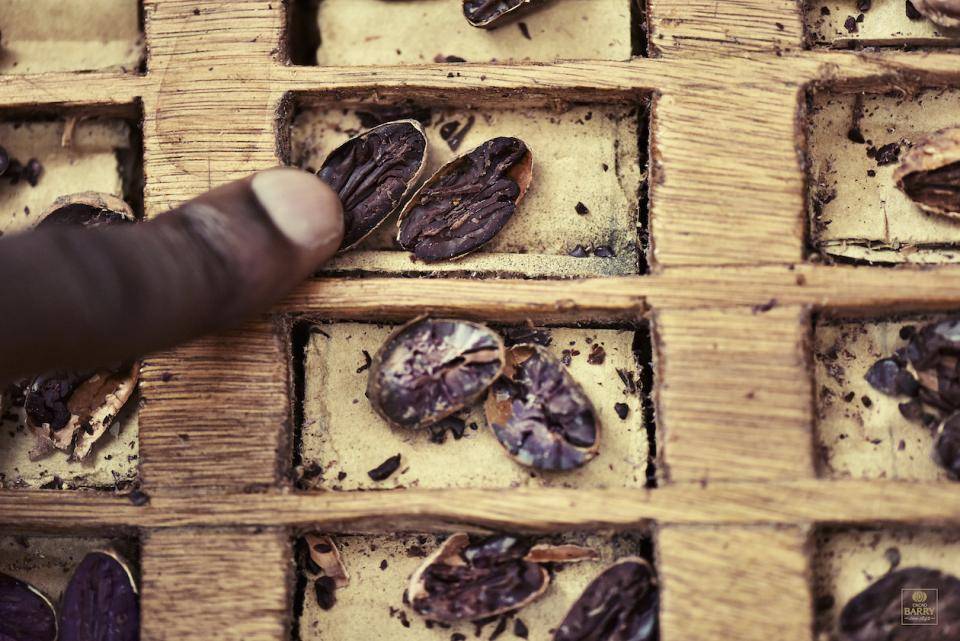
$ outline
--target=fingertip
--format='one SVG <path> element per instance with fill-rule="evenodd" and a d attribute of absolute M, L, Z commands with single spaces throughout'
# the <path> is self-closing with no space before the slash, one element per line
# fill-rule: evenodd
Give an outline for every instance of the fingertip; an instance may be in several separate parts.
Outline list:
<path fill-rule="evenodd" d="M 312 173 L 292 168 L 276 168 L 256 173 L 250 183 L 251 189 L 259 202 L 281 234 L 296 246 L 309 252 L 312 258 L 317 261 L 325 260 L 334 254 L 340 246 L 344 232 L 344 225 L 342 205 L 338 195 L 325 183 Z"/>

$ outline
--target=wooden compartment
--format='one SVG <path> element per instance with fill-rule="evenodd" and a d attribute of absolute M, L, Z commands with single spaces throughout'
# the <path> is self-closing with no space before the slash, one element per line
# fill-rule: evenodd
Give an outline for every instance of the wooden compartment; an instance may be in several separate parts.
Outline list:
<path fill-rule="evenodd" d="M 817 162 L 802 108 L 808 91 L 881 97 L 892 89 L 960 87 L 957 53 L 943 47 L 849 51 L 805 46 L 803 5 L 795 0 L 650 0 L 645 10 L 655 57 L 595 57 L 562 61 L 434 63 L 434 54 L 459 55 L 446 45 L 421 62 L 288 64 L 288 7 L 277 0 L 144 0 L 144 28 L 150 51 L 149 70 L 139 75 L 114 69 L 85 73 L 4 74 L 0 82 L 0 107 L 21 112 L 143 104 L 144 215 L 149 218 L 213 186 L 292 159 L 286 139 L 296 106 L 337 114 L 335 105 L 433 103 L 446 108 L 562 113 L 570 105 L 650 107 L 648 270 L 579 273 L 576 278 L 515 270 L 503 278 L 423 278 L 412 270 L 324 273 L 304 283 L 270 311 L 233 329 L 146 357 L 141 385 L 139 494 L 26 489 L 0 489 L 0 520 L 31 533 L 80 540 L 85 532 L 136 532 L 142 543 L 143 641 L 277 641 L 289 638 L 296 585 L 291 539 L 305 532 L 362 533 L 363 538 L 399 532 L 503 531 L 539 534 L 656 531 L 662 639 L 815 640 L 812 526 L 956 529 L 960 492 L 951 481 L 820 475 L 813 456 L 816 430 L 811 315 L 883 319 L 903 309 L 924 313 L 960 308 L 960 273 L 954 264 L 906 265 L 892 269 L 811 260 L 805 160 Z M 394 324 L 426 312 L 508 325 L 527 323 L 569 328 L 622 327 L 649 319 L 656 358 L 657 486 L 401 488 L 389 491 L 307 491 L 297 487 L 291 468 L 297 424 L 297 364 L 291 357 L 291 326 L 304 319 L 333 323 Z M 392 633 L 407 630 L 386 612 L 375 622 Z M 350 347 L 352 372 L 362 365 L 360 346 Z M 638 234 L 633 220 L 617 228 L 624 238 Z M 837 121 L 839 144 L 849 128 Z"/>
<path fill-rule="evenodd" d="M 594 578 L 619 558 L 639 555 L 653 562 L 651 539 L 643 535 L 635 533 L 564 534 L 533 539 L 537 542 L 581 545 L 596 551 L 599 558 L 573 563 L 556 565 L 547 591 L 540 599 L 514 613 L 498 616 L 485 623 L 438 624 L 425 621 L 406 604 L 404 596 L 410 576 L 447 536 L 443 534 L 398 533 L 394 534 L 340 535 L 333 537 L 350 577 L 350 585 L 336 590 L 336 604 L 328 610 L 321 609 L 303 569 L 299 568 L 300 585 L 295 608 L 295 636 L 301 640 L 350 641 L 360 638 L 379 638 L 448 641 L 461 635 L 466 638 L 518 638 L 517 630 L 527 630 L 531 641 L 548 641 L 570 607 Z"/>
<path fill-rule="evenodd" d="M 0 233 L 10 233 L 29 229 L 39 222 L 39 215 L 59 196 L 87 191 L 93 191 L 110 194 L 126 200 L 137 214 L 142 210 L 143 188 L 143 157 L 141 129 L 142 112 L 139 103 L 119 106 L 96 105 L 91 107 L 35 110 L 31 113 L 18 109 L 0 110 L 0 144 L 12 158 L 25 165 L 31 158 L 40 161 L 42 171 L 35 186 L 22 179 L 13 182 L 8 176 L 0 178 Z"/>
<path fill-rule="evenodd" d="M 960 30 L 942 27 L 909 9 L 906 2 L 898 0 L 875 0 L 865 3 L 860 0 L 806 0 L 805 21 L 808 42 L 813 46 L 825 46 L 842 48 L 877 47 L 954 47 L 960 45 Z"/>
<path fill-rule="evenodd" d="M 539 330 L 550 339 L 549 351 L 563 361 L 592 403 L 601 426 L 599 455 L 579 469 L 563 472 L 544 472 L 515 463 L 496 439 L 486 421 L 481 400 L 457 415 L 468 425 L 460 439 L 448 432 L 438 444 L 431 429 L 409 430 L 391 427 L 375 413 L 366 396 L 370 360 L 396 326 L 353 322 L 335 322 L 304 327 L 303 366 L 303 415 L 295 457 L 301 476 L 300 483 L 312 489 L 365 490 L 411 487 L 430 488 L 495 487 L 642 487 L 653 481 L 654 425 L 646 425 L 653 415 L 645 411 L 644 384 L 653 380 L 649 352 L 649 331 L 645 328 L 546 328 Z M 399 470 L 384 481 L 374 481 L 366 473 L 398 453 L 402 456 Z M 616 405 L 623 404 L 626 414 L 621 420 Z"/>
<path fill-rule="evenodd" d="M 509 222 L 492 240 L 476 252 L 458 260 L 427 263 L 412 260 L 410 254 L 396 246 L 396 215 L 384 222 L 377 232 L 324 267 L 324 271 L 353 273 L 360 272 L 547 277 L 636 274 L 647 265 L 642 241 L 646 205 L 644 188 L 647 168 L 648 100 L 635 104 L 583 104 L 505 107 L 494 105 L 433 102 L 433 107 L 407 103 L 387 105 L 300 101 L 296 101 L 289 127 L 290 161 L 295 166 L 318 169 L 328 153 L 342 142 L 386 118 L 415 117 L 422 120 L 428 137 L 428 161 L 425 177 L 432 175 L 441 165 L 496 136 L 515 136 L 525 141 L 532 153 L 534 181 Z"/>
<path fill-rule="evenodd" d="M 864 527 L 856 528 L 824 527 L 817 530 L 812 537 L 816 627 L 821 635 L 836 635 L 837 620 L 842 609 L 848 601 L 890 571 L 913 567 L 922 567 L 938 570 L 955 576 L 960 575 L 960 537 L 952 530 L 935 527 Z M 926 585 L 911 585 L 912 588 L 930 588 Z"/>
<path fill-rule="evenodd" d="M 0 110 L 0 143 L 10 156 L 25 164 L 31 159 L 39 160 L 43 170 L 34 186 L 24 179 L 13 181 L 8 176 L 0 178 L 0 235 L 29 230 L 40 222 L 42 213 L 60 196 L 87 191 L 94 191 L 116 196 L 126 201 L 138 215 L 143 211 L 143 159 L 140 104 L 96 105 L 80 108 L 55 108 L 28 113 L 20 109 Z M 0 487 L 28 487 L 102 489 L 110 490 L 129 487 L 138 478 L 139 454 L 139 401 L 135 398 L 127 404 L 110 429 L 95 446 L 89 460 L 82 463 L 69 461 L 67 453 L 58 451 L 32 461 L 29 453 L 36 440 L 26 427 L 22 402 L 9 404 L 0 420 Z M 8 301 L 11 310 L 16 310 L 16 301 Z"/>
<path fill-rule="evenodd" d="M 908 150 L 925 135 L 960 123 L 960 88 L 927 88 L 906 94 L 893 89 L 887 93 L 843 93 L 827 91 L 813 91 L 809 101 L 810 214 L 813 249 L 829 259 L 885 264 L 955 262 L 959 260 L 960 224 L 948 218 L 923 212 L 894 184 L 893 173 Z"/>
<path fill-rule="evenodd" d="M 960 236 L 960 225 L 945 217 L 924 213 L 894 184 L 893 173 L 911 146 L 926 134 L 957 124 L 957 110 L 960 106 L 960 90 L 953 88 L 925 89 L 909 96 L 897 93 L 852 93 L 814 92 L 810 100 L 810 200 L 811 232 L 814 250 L 829 258 L 885 264 L 956 262 L 960 256 L 955 247 Z"/>
<path fill-rule="evenodd" d="M 107 69 L 133 73 L 144 69 L 146 55 L 143 33 L 142 0 L 102 0 L 96 3 L 82 2 L 60 2 L 56 0 L 5 0 L 0 8 L 0 23 L 2 30 L 0 41 L 0 74 L 33 74 L 61 71 L 86 71 Z"/>
<path fill-rule="evenodd" d="M 643 2 L 639 0 L 559 0 L 492 30 L 480 29 L 469 25 L 463 16 L 461 2 L 454 0 L 433 0 L 411 3 L 397 3 L 385 8 L 380 0 L 293 0 L 289 20 L 289 54 L 292 64 L 337 65 L 388 65 L 439 62 L 549 62 L 580 59 L 625 60 L 645 52 Z M 389 20 L 383 20 L 385 10 L 389 12 Z"/>
<path fill-rule="evenodd" d="M 876 319 L 822 319 L 816 323 L 814 341 L 815 385 L 817 397 L 817 441 L 821 473 L 827 476 L 878 479 L 886 478 L 910 481 L 945 481 L 949 475 L 933 459 L 936 430 L 908 420 L 901 413 L 898 405 L 908 398 L 887 396 L 874 389 L 865 379 L 866 372 L 879 359 L 891 356 L 896 350 L 906 345 L 909 330 L 947 317 L 942 314 Z"/>

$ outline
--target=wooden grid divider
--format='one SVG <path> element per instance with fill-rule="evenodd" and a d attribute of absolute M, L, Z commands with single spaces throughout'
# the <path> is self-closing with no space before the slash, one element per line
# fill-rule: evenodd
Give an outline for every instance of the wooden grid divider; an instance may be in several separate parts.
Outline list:
<path fill-rule="evenodd" d="M 0 491 L 0 522 L 31 532 L 138 531 L 142 540 L 143 639 L 283 639 L 288 631 L 292 595 L 291 534 L 313 527 L 336 531 L 495 529 L 550 531 L 591 528 L 650 528 L 655 534 L 662 595 L 662 639 L 813 639 L 808 544 L 810 527 L 818 522 L 960 523 L 960 490 L 950 484 L 822 479 L 814 476 L 808 334 L 810 312 L 879 314 L 891 309 L 942 309 L 960 306 L 960 267 L 891 270 L 806 263 L 803 95 L 810 86 L 828 85 L 844 91 L 960 84 L 960 57 L 950 52 L 836 52 L 804 49 L 799 0 L 648 0 L 651 57 L 624 62 L 579 61 L 540 65 L 461 64 L 452 79 L 447 64 L 400 67 L 296 67 L 283 64 L 285 4 L 280 0 L 144 0 L 149 71 L 142 75 L 95 73 L 0 77 L 0 108 L 143 104 L 145 212 L 156 214 L 215 185 L 280 162 L 279 126 L 292 95 L 356 100 L 443 97 L 479 105 L 530 105 L 569 101 L 622 102 L 653 94 L 651 134 L 651 275 L 573 281 L 318 278 L 305 283 L 266 317 L 147 359 L 142 383 L 141 474 L 149 502 L 137 507 L 125 498 L 89 492 Z M 426 310 L 493 320 L 610 321 L 652 318 L 656 338 L 661 481 L 658 489 L 548 489 L 303 493 L 290 485 L 292 415 L 287 320 L 301 315 L 359 320 L 401 320 Z"/>

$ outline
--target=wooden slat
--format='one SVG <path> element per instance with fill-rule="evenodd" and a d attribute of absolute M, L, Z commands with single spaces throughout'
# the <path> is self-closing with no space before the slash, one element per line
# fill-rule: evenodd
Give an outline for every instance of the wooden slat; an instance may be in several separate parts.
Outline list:
<path fill-rule="evenodd" d="M 141 387 L 144 404 L 139 421 L 148 427 L 140 432 L 141 471 L 145 490 L 151 493 L 170 491 L 188 493 L 216 488 L 251 489 L 278 484 L 289 466 L 290 410 L 286 345 L 277 329 L 270 322 L 260 322 L 214 337 L 198 340 L 170 352 L 148 358 L 144 365 Z"/>
<path fill-rule="evenodd" d="M 476 316 L 488 320 L 518 320 L 528 318 L 541 321 L 602 320 L 628 319 L 648 309 L 686 309 L 750 307 L 772 303 L 776 306 L 806 306 L 825 311 L 879 315 L 893 311 L 947 309 L 960 306 L 960 266 L 908 267 L 893 269 L 801 264 L 778 266 L 697 267 L 669 268 L 651 276 L 590 279 L 571 281 L 368 278 L 363 279 L 321 278 L 306 281 L 275 308 L 275 312 L 344 318 L 395 319 L 408 317 L 427 309 L 439 314 Z"/>
<path fill-rule="evenodd" d="M 141 638 L 151 641 L 180 641 L 184 639 L 274 641 L 287 638 L 292 614 L 290 593 L 294 584 L 290 539 L 284 532 L 276 530 L 186 530 L 168 529 L 151 532 L 142 543 Z"/>
<path fill-rule="evenodd" d="M 670 58 L 722 52 L 727 55 L 743 50 L 781 51 L 785 49 L 800 48 L 803 42 L 802 14 L 798 12 L 796 0 L 727 0 L 720 2 L 713 0 L 650 0 L 650 9 L 652 16 L 650 21 L 651 41 L 659 55 Z"/>
<path fill-rule="evenodd" d="M 658 387 L 658 424 L 662 447 L 660 455 L 669 479 L 675 482 L 793 478 L 812 478 L 814 474 L 812 455 L 812 381 L 806 355 L 810 330 L 806 311 L 796 307 L 779 307 L 768 311 L 750 310 L 720 311 L 709 310 L 662 312 L 655 316 Z"/>
<path fill-rule="evenodd" d="M 662 587 L 661 606 L 661 640 L 666 641 L 684 641 L 690 639 L 736 639 L 740 641 L 811 641 L 813 604 L 808 583 L 808 562 L 806 556 L 806 529 L 796 527 L 733 527 L 717 528 L 665 527 L 658 532 L 657 545 Z"/>
<path fill-rule="evenodd" d="M 584 529 L 636 528 L 652 520 L 662 524 L 705 524 L 875 523 L 960 524 L 960 486 L 950 483 L 861 480 L 805 480 L 794 481 L 675 483 L 654 490 L 616 489 L 587 491 L 553 488 L 530 490 L 408 490 L 377 492 L 297 492 L 231 493 L 152 496 L 148 504 L 137 507 L 124 497 L 63 491 L 16 491 L 0 493 L 0 514 L 21 529 L 70 530 L 141 528 L 259 526 L 344 530 L 395 531 L 401 529 L 451 530 L 467 524 L 491 529 L 553 531 Z"/>

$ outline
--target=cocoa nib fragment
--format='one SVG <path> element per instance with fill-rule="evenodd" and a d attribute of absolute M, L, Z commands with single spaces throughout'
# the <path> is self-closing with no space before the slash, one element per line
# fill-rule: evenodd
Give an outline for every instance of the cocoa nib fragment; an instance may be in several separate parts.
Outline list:
<path fill-rule="evenodd" d="M 55 612 L 52 604 L 44 595 L 30 585 L 11 576 L 0 573 L 0 641 L 55 641 L 57 634 L 57 625 Z"/>
<path fill-rule="evenodd" d="M 488 141 L 466 154 L 454 159 L 442 167 L 413 195 L 400 214 L 398 240 L 400 246 L 413 253 L 416 258 L 428 262 L 460 257 L 475 250 L 493 238 L 512 217 L 532 178 L 532 157 L 524 142 L 516 138 L 498 137 Z"/>
<path fill-rule="evenodd" d="M 554 641 L 647 641 L 656 638 L 659 596 L 656 578 L 651 567 L 645 560 L 638 558 L 627 558 L 617 562 L 592 581 L 573 605 L 554 635 Z"/>
<path fill-rule="evenodd" d="M 529 550 L 529 544 L 515 537 L 501 535 L 473 542 L 466 533 L 457 533 L 450 536 L 421 566 L 413 575 L 408 590 L 410 604 L 414 612 L 430 620 L 451 623 L 459 621 L 475 621 L 518 609 L 532 602 L 544 593 L 549 583 L 549 574 L 540 564 L 523 559 Z"/>
<path fill-rule="evenodd" d="M 516 17 L 523 15 L 536 5 L 543 4 L 546 0 L 463 0 L 463 15 L 472 26 L 487 29 L 492 29 L 505 23 Z M 524 28 L 524 36 L 529 37 L 526 32 Z"/>
<path fill-rule="evenodd" d="M 505 359 L 504 345 L 496 333 L 481 324 L 458 320 L 419 318 L 395 330 L 376 354 L 369 372 L 367 395 L 376 411 L 393 426 L 408 428 L 423 428 L 453 414 L 479 398 L 503 370 Z"/>
<path fill-rule="evenodd" d="M 436 423 L 429 426 L 431 443 L 442 444 L 446 441 L 448 430 L 455 440 L 460 440 L 464 435 L 467 428 L 467 424 L 462 418 L 455 416 L 449 416 Z"/>
<path fill-rule="evenodd" d="M 912 4 L 915 11 L 938 25 L 949 28 L 956 28 L 960 27 L 960 0 L 912 0 Z"/>
<path fill-rule="evenodd" d="M 916 396 L 919 386 L 916 380 L 906 369 L 905 364 L 902 360 L 894 358 L 884 358 L 876 362 L 868 371 L 865 378 L 870 385 L 882 393 L 889 395 L 899 395 Z"/>
<path fill-rule="evenodd" d="M 934 569 L 919 567 L 911 567 L 890 572 L 851 599 L 844 607 L 839 616 L 839 629 L 844 641 L 952 641 L 960 637 L 960 579 Z M 938 590 L 937 617 L 939 622 L 937 626 L 903 625 L 904 613 L 901 600 L 905 594 L 909 599 L 914 593 L 912 589 Z"/>
<path fill-rule="evenodd" d="M 898 404 L 901 414 L 907 419 L 932 429 L 939 424 L 934 459 L 956 479 L 960 479 L 960 318 L 949 318 L 900 334 L 909 341 L 891 357 L 880 359 L 868 371 L 866 379 L 873 387 L 888 395 L 913 397 L 910 401 Z"/>
<path fill-rule="evenodd" d="M 343 205 L 345 232 L 341 250 L 350 248 L 372 233 L 380 224 L 399 209 L 406 196 L 410 193 L 425 167 L 427 150 L 425 135 L 419 122 L 412 120 L 402 120 L 377 126 L 348 140 L 329 154 L 317 175 L 337 192 Z"/>
<path fill-rule="evenodd" d="M 446 123 L 440 127 L 439 132 L 440 136 L 447 144 L 452 151 L 457 151 L 465 138 L 475 123 L 475 116 L 470 115 L 466 123 L 461 126 L 459 121 L 451 121 Z"/>
<path fill-rule="evenodd" d="M 401 456 L 399 453 L 391 457 L 390 457 L 378 466 L 368 471 L 368 476 L 373 480 L 379 482 L 387 479 L 399 468 L 401 460 Z"/>
<path fill-rule="evenodd" d="M 323 610 L 329 610 L 336 604 L 336 596 L 335 592 L 336 588 L 334 580 L 330 577 L 322 576 L 315 580 L 314 587 L 317 604 Z"/>
<path fill-rule="evenodd" d="M 574 469 L 583 465 L 596 456 L 599 445 L 600 425 L 593 407 L 583 390 L 551 353 L 538 345 L 519 345 L 508 349 L 504 375 L 494 383 L 490 390 L 485 406 L 487 420 L 501 444 L 505 447 L 510 456 L 521 464 L 545 470 L 558 471 Z"/>
<path fill-rule="evenodd" d="M 960 126 L 938 131 L 917 143 L 905 156 L 901 164 L 894 173 L 894 179 L 898 187 L 925 212 L 942 215 L 960 220 Z"/>
<path fill-rule="evenodd" d="M 59 621 L 60 625 L 59 641 L 136 641 L 139 637 L 139 621 L 140 617 L 137 590 L 129 569 L 119 558 L 109 552 L 94 552 L 87 555 L 77 567 L 63 594 Z"/>

